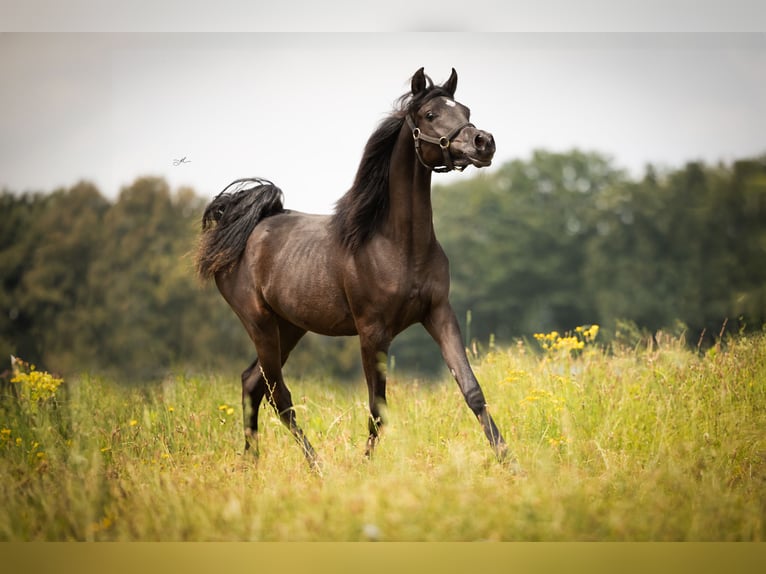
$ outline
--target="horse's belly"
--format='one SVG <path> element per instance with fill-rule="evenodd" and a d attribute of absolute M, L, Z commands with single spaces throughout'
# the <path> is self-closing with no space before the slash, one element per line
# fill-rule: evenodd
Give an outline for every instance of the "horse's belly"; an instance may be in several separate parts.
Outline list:
<path fill-rule="evenodd" d="M 306 260 L 299 266 L 283 268 L 280 273 L 264 290 L 266 302 L 282 318 L 304 329 L 321 334 L 335 336 L 357 334 L 354 321 L 343 292 L 321 256 L 313 260 Z"/>
<path fill-rule="evenodd" d="M 324 335 L 336 336 L 355 335 L 356 329 L 353 318 L 344 300 L 321 289 L 313 290 L 308 289 L 303 291 L 296 297 L 278 297 L 278 302 L 271 304 L 273 309 L 284 319 L 306 330 Z"/>

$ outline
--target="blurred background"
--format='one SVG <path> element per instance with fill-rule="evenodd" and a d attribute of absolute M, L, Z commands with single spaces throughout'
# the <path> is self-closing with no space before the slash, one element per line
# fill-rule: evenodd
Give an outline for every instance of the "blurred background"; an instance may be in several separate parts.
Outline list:
<path fill-rule="evenodd" d="M 433 199 L 437 234 L 451 259 L 453 305 L 461 319 L 467 346 L 475 353 L 537 333 L 599 323 L 604 344 L 616 339 L 635 343 L 660 329 L 686 334 L 689 345 L 705 347 L 724 330 L 760 329 L 766 320 L 766 45 L 763 34 L 293 34 L 5 34 L 0 35 L 0 358 L 13 353 L 61 373 L 112 372 L 127 380 L 155 378 L 170 370 L 246 367 L 253 349 L 240 324 L 212 285 L 200 285 L 193 273 L 192 258 L 203 206 L 233 179 L 246 176 L 268 177 L 284 190 L 287 208 L 326 214 L 351 184 L 367 137 L 409 86 L 409 78 L 420 65 L 439 83 L 456 67 L 459 75 L 457 99 L 472 108 L 472 122 L 496 135 L 498 151 L 492 168 L 434 177 Z M 310 337 L 297 348 L 289 364 L 291 374 L 359 379 L 357 341 Z M 417 325 L 402 335 L 391 348 L 398 369 L 428 374 L 440 369 L 440 352 Z"/>

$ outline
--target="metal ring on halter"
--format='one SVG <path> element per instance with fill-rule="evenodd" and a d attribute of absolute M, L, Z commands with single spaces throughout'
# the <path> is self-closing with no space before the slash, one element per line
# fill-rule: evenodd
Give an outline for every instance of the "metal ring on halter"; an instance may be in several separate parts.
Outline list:
<path fill-rule="evenodd" d="M 467 122 L 457 127 L 447 136 L 441 136 L 438 138 L 426 135 L 417 127 L 412 117 L 407 114 L 406 119 L 409 126 L 412 131 L 412 135 L 415 142 L 415 149 L 417 158 L 423 166 L 435 172 L 442 173 L 456 169 L 461 172 L 463 167 L 457 168 L 454 164 L 449 150 L 452 138 L 456 137 L 465 127 L 474 127 L 473 123 Z M 445 165 L 433 167 L 426 164 L 421 155 L 420 144 L 421 140 L 434 144 L 439 145 L 443 155 Z"/>

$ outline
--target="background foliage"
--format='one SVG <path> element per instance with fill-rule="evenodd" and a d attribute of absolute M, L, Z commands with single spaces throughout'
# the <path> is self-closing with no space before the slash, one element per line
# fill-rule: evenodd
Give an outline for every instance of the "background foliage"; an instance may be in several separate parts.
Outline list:
<path fill-rule="evenodd" d="M 600 340 L 626 339 L 664 327 L 685 334 L 690 345 L 716 337 L 722 329 L 759 329 L 766 321 L 766 157 L 712 166 L 693 162 L 675 169 L 648 168 L 641 179 L 631 178 L 603 155 L 575 150 L 566 153 L 536 152 L 529 159 L 512 161 L 489 173 L 482 173 L 433 190 L 436 231 L 452 262 L 452 303 L 463 322 L 466 343 L 486 347 L 492 339 L 502 343 L 544 331 L 568 331 L 579 325 L 601 324 Z M 211 284 L 201 285 L 194 276 L 192 262 L 201 212 L 207 200 L 190 189 L 171 190 L 163 179 L 144 177 L 124 188 L 113 202 L 87 181 L 49 193 L 0 192 L 0 358 L 15 354 L 59 373 L 111 371 L 129 380 L 156 377 L 170 369 L 244 368 L 254 352 L 240 324 Z M 309 337 L 296 350 L 288 366 L 293 373 L 317 372 L 343 378 L 359 376 L 356 340 Z M 433 372 L 440 364 L 439 352 L 420 327 L 412 327 L 392 347 L 397 366 Z"/>

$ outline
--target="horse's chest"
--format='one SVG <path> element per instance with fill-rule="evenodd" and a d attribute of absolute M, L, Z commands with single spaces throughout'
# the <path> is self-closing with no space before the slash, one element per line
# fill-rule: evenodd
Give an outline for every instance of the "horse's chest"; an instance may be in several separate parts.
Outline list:
<path fill-rule="evenodd" d="M 434 298 L 440 295 L 440 289 L 448 287 L 449 280 L 440 259 L 438 252 L 429 257 L 413 257 L 411 253 L 403 253 L 400 248 L 383 242 L 372 245 L 366 254 L 355 261 L 351 272 L 348 276 L 351 280 L 346 285 L 351 309 L 354 313 L 374 317 L 397 332 L 408 325 L 421 321 L 430 308 Z"/>
<path fill-rule="evenodd" d="M 381 301 L 381 308 L 385 310 L 385 316 L 393 322 L 410 324 L 420 321 L 429 307 L 433 296 L 432 289 L 432 283 L 425 277 L 408 275 L 391 282 Z"/>

